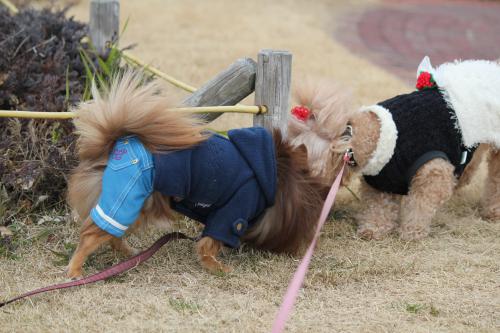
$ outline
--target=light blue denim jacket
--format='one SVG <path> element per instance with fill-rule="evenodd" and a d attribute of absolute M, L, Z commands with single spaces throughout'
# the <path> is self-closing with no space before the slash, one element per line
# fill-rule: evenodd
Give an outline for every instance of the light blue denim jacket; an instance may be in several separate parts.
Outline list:
<path fill-rule="evenodd" d="M 104 172 L 102 179 L 102 192 L 97 205 L 91 212 L 91 218 L 100 228 L 116 237 L 121 237 L 132 223 L 137 219 L 146 199 L 150 196 L 153 191 L 153 184 L 154 168 L 152 155 L 135 136 L 127 136 L 119 139 L 109 157 L 108 164 Z"/>

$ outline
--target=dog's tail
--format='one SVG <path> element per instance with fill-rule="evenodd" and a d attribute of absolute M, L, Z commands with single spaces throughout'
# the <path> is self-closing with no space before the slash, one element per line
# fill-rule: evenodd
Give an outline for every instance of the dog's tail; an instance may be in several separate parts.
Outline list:
<path fill-rule="evenodd" d="M 102 95 L 94 85 L 92 89 L 93 100 L 83 103 L 76 109 L 77 117 L 75 121 L 76 131 L 79 137 L 77 144 L 80 160 L 97 160 L 104 156 L 108 156 L 116 140 L 123 136 L 133 134 L 137 135 L 143 144 L 152 151 L 163 150 L 175 150 L 187 148 L 203 141 L 206 137 L 202 134 L 203 128 L 201 120 L 189 114 L 167 111 L 174 106 L 166 97 L 160 95 L 159 85 L 156 81 L 144 82 L 143 76 L 137 72 L 128 71 L 114 79 L 109 90 Z"/>
<path fill-rule="evenodd" d="M 115 141 L 120 137 L 131 134 L 137 135 L 145 146 L 152 151 L 160 150 L 164 151 L 184 149 L 197 144 L 206 139 L 202 120 L 191 115 L 167 110 L 173 106 L 169 100 L 159 94 L 160 90 L 158 83 L 154 81 L 145 83 L 141 74 L 136 72 L 129 71 L 114 79 L 109 90 L 102 94 L 93 86 L 93 100 L 83 103 L 76 109 L 77 117 L 75 121 L 76 131 L 79 136 L 77 146 L 80 164 L 72 173 L 68 185 L 68 202 L 81 219 L 85 219 L 96 204 L 101 191 L 102 176 Z M 148 213 L 143 215 L 148 218 L 160 217 L 164 220 L 169 214 L 168 207 L 159 195 L 154 195 L 145 203 L 144 210 Z"/>
<path fill-rule="evenodd" d="M 328 192 L 328 187 L 324 186 L 319 177 L 312 176 L 309 170 L 307 156 L 307 148 L 303 145 L 295 147 L 283 140 L 280 130 L 275 130 L 273 135 L 276 151 L 278 178 L 275 204 L 267 209 L 260 221 L 245 235 L 244 239 L 252 245 L 258 248 L 276 252 L 281 252 L 293 254 L 299 254 L 312 240 L 324 200 Z"/>

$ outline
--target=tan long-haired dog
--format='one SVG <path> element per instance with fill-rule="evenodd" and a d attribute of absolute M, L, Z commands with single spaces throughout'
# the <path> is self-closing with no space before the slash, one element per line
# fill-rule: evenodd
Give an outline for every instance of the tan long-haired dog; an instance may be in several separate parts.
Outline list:
<path fill-rule="evenodd" d="M 108 93 L 103 96 L 94 89 L 94 99 L 79 106 L 76 111 L 79 117 L 74 122 L 79 136 L 77 145 L 80 163 L 70 177 L 68 199 L 78 218 L 83 222 L 79 244 L 68 266 L 68 277 L 75 278 L 82 277 L 82 266 L 88 256 L 104 243 L 109 243 L 116 250 L 129 255 L 135 252 L 121 236 L 126 232 L 137 231 L 141 225 L 168 224 L 173 217 L 173 209 L 205 223 L 203 236 L 195 246 L 201 265 L 210 271 L 229 271 L 228 267 L 219 262 L 216 257 L 223 246 L 238 247 L 240 239 L 259 249 L 296 254 L 311 240 L 325 194 L 319 178 L 310 176 L 305 146 L 292 147 L 282 136 L 278 129 L 271 133 L 261 127 L 229 132 L 230 140 L 221 136 L 207 133 L 203 121 L 193 115 L 166 111 L 174 105 L 161 95 L 157 82 L 144 83 L 140 75 L 128 72 L 114 82 Z"/>
<path fill-rule="evenodd" d="M 330 84 L 308 85 L 299 90 L 299 102 L 311 109 L 309 116 L 291 119 L 289 130 L 292 144 L 303 144 L 307 146 L 313 174 L 323 177 L 325 183 L 331 183 L 342 163 L 342 157 L 347 151 L 351 153 L 349 172 L 344 180 L 348 180 L 350 173 L 356 173 L 362 176 L 361 192 L 363 207 L 358 216 L 358 236 L 367 239 L 380 239 L 397 228 L 402 239 L 410 240 L 419 239 L 428 235 L 432 218 L 436 212 L 451 196 L 455 188 L 468 183 L 484 156 L 488 153 L 488 173 L 482 205 L 482 214 L 486 219 L 499 221 L 500 214 L 500 64 L 487 61 L 464 61 L 444 64 L 435 69 L 431 66 L 428 58 L 424 58 L 418 72 L 417 91 L 395 97 L 377 104 L 355 110 L 345 106 L 340 89 Z"/>

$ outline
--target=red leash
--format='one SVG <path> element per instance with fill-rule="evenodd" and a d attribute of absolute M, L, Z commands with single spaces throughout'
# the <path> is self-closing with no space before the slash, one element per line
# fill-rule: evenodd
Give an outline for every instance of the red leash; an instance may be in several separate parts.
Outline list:
<path fill-rule="evenodd" d="M 63 289 L 97 282 L 115 276 L 135 267 L 141 263 L 147 260 L 159 250 L 163 245 L 172 240 L 181 239 L 189 239 L 194 241 L 194 239 L 180 232 L 173 232 L 163 236 L 154 243 L 150 248 L 124 261 L 93 275 L 77 280 L 49 286 L 31 291 L 4 302 L 0 302 L 0 308 L 15 301 L 41 293 L 59 289 Z"/>

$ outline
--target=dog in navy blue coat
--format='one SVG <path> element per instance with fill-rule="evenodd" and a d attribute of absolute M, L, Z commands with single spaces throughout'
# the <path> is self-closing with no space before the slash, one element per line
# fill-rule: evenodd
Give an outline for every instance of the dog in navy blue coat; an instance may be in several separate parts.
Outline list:
<path fill-rule="evenodd" d="M 142 224 L 168 224 L 174 217 L 174 211 L 204 224 L 204 230 L 195 248 L 202 266 L 212 272 L 231 270 L 215 258 L 224 246 L 236 248 L 243 242 L 260 249 L 295 254 L 299 253 L 312 238 L 326 191 L 319 179 L 310 175 L 305 145 L 292 148 L 278 130 L 271 132 L 263 128 L 238 129 L 229 131 L 227 137 L 207 132 L 201 119 L 192 115 L 166 111 L 173 106 L 166 98 L 158 94 L 159 88 L 155 82 L 143 84 L 140 75 L 128 72 L 113 83 L 109 92 L 103 97 L 94 89 L 94 99 L 77 107 L 75 124 L 79 138 L 77 144 L 80 163 L 70 177 L 68 195 L 70 205 L 83 223 L 79 244 L 69 264 L 68 275 L 72 279 L 82 277 L 82 266 L 87 257 L 101 245 L 109 241 L 113 248 L 131 256 L 135 252 L 122 237 Z"/>

